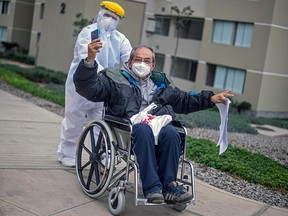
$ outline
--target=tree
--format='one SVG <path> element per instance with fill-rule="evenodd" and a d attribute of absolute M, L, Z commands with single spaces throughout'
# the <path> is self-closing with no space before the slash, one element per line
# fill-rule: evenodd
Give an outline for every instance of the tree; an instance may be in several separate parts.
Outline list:
<path fill-rule="evenodd" d="M 77 36 L 84 27 L 92 23 L 92 21 L 89 21 L 86 17 L 85 19 L 82 13 L 78 13 L 77 15 L 76 13 L 76 18 L 77 20 L 73 22 L 73 24 L 76 28 L 73 32 L 73 36 Z"/>
<path fill-rule="evenodd" d="M 179 37 L 180 29 L 185 27 L 185 26 L 191 19 L 191 17 L 194 11 L 192 10 L 190 6 L 187 6 L 182 9 L 182 11 L 177 7 L 179 6 L 171 6 L 171 14 L 172 14 L 174 18 L 174 23 L 176 27 L 176 44 L 174 52 L 174 57 L 172 67 L 172 72 L 174 68 L 176 63 L 177 49 L 178 51 Z M 176 16 L 175 14 L 176 12 Z"/>
<path fill-rule="evenodd" d="M 192 10 L 190 6 L 185 6 L 181 12 L 178 6 L 172 6 L 171 9 L 171 14 L 173 15 L 175 11 L 176 15 L 174 21 L 176 28 L 176 45 L 174 53 L 174 56 L 176 56 L 178 47 L 179 39 L 179 33 L 181 28 L 185 27 L 185 26 L 191 19 L 191 17 L 194 11 Z"/>

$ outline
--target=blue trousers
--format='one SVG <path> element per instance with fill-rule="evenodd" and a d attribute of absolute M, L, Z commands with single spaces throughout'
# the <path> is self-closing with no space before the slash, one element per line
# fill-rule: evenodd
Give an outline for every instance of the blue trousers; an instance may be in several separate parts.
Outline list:
<path fill-rule="evenodd" d="M 158 141 L 158 145 L 155 145 L 153 132 L 149 125 L 142 123 L 140 123 L 133 126 L 132 135 L 132 149 L 136 157 L 136 161 L 139 167 L 140 172 L 140 176 L 142 183 L 143 192 L 145 197 L 148 193 L 163 189 L 171 182 L 176 180 L 177 176 L 180 153 L 180 136 L 178 132 L 175 127 L 170 124 L 167 125 L 162 128 L 159 134 Z"/>

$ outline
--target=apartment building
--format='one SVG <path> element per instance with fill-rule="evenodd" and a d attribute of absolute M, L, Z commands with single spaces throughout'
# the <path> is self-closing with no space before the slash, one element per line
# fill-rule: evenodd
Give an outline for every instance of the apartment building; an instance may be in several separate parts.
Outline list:
<path fill-rule="evenodd" d="M 72 35 L 76 27 L 73 23 L 77 20 L 76 14 L 81 13 L 84 18 L 92 21 L 100 8 L 99 5 L 102 0 L 55 0 L 51 1 L 47 0 L 35 0 L 35 4 L 33 26 L 33 30 L 31 36 L 30 47 L 30 54 L 37 54 L 37 65 L 39 65 L 56 70 L 59 70 L 64 72 L 68 72 L 73 56 L 73 51 L 76 38 L 77 37 Z M 145 4 L 140 1 L 133 1 L 119 0 L 118 3 L 122 5 L 125 10 L 125 17 L 120 25 L 119 30 L 124 33 L 133 46 L 140 43 L 140 41 L 142 24 L 144 17 Z M 33 51 L 33 47 L 38 47 L 38 49 Z M 43 12 L 43 19 L 39 19 L 42 15 Z"/>
<path fill-rule="evenodd" d="M 5 42 L 17 42 L 19 46 L 28 51 L 29 49 L 30 37 L 32 26 L 34 3 L 35 0 L 20 0 L 22 1 L 17 0 L 11 1 L 13 0 L 0 0 L 0 42 L 4 41 Z"/>
<path fill-rule="evenodd" d="M 42 66 L 59 71 L 68 72 L 73 56 L 73 51 L 76 38 L 73 34 L 76 27 L 73 23 L 77 20 L 76 15 L 81 13 L 84 18 L 92 21 L 99 9 L 100 0 L 11 0 L 0 0 L 0 41 L 11 42 L 17 42 L 19 46 L 29 51 L 28 54 L 36 58 L 36 64 Z M 130 41 L 132 45 L 136 45 L 140 43 L 143 19 L 144 21 L 145 1 L 141 0 L 116 0 L 124 7 L 126 14 L 124 20 L 120 26 L 119 30 L 124 33 Z"/>
<path fill-rule="evenodd" d="M 203 89 L 210 89 L 217 93 L 228 89 L 235 93 L 235 99 L 239 102 L 246 101 L 252 104 L 253 113 L 257 116 L 288 118 L 288 106 L 286 93 L 288 89 L 288 59 L 288 0 L 282 0 L 154 0 L 144 1 L 115 0 L 125 7 L 126 16 L 119 29 L 129 38 L 133 46 L 140 43 L 152 46 L 156 50 L 157 70 L 163 71 L 171 76 L 175 84 L 185 90 L 199 91 Z M 0 0 L 0 41 L 17 41 L 20 45 L 29 49 L 29 54 L 36 57 L 37 65 L 64 72 L 68 71 L 73 55 L 73 50 L 76 37 L 72 36 L 75 29 L 73 23 L 76 19 L 76 14 L 81 13 L 86 18 L 92 20 L 99 8 L 98 6 L 101 1 L 91 0 L 52 0 Z M 185 8 L 186 14 L 182 13 Z"/>
<path fill-rule="evenodd" d="M 141 43 L 147 44 L 153 47 L 157 53 L 158 70 L 164 71 L 172 77 L 175 84 L 185 90 L 199 91 L 203 89 L 211 89 L 215 92 L 220 92 L 224 90 L 232 90 L 235 94 L 235 100 L 239 102 L 246 101 L 251 103 L 253 112 L 257 116 L 288 118 L 288 105 L 286 92 L 288 91 L 288 1 L 284 0 L 177 0 L 152 0 L 147 2 Z M 178 29 L 176 24 L 179 23 L 179 18 L 185 21 Z M 170 10 L 176 7 L 179 11 Z"/>

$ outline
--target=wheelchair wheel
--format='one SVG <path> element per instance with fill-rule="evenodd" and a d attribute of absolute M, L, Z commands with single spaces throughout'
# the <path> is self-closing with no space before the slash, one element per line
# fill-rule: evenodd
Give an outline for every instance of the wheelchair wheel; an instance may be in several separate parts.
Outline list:
<path fill-rule="evenodd" d="M 176 211 L 180 212 L 184 210 L 184 208 L 185 210 L 187 206 L 186 202 L 185 204 L 174 204 L 173 207 Z"/>
<path fill-rule="evenodd" d="M 99 120 L 91 123 L 84 129 L 82 133 L 77 147 L 76 160 L 76 169 L 78 180 L 84 192 L 89 196 L 93 198 L 96 198 L 102 195 L 106 190 L 111 180 L 113 174 L 113 170 L 115 157 L 115 151 L 114 147 L 112 143 L 112 136 L 111 131 L 108 125 L 103 121 Z"/>
<path fill-rule="evenodd" d="M 112 200 L 114 199 L 117 194 L 117 186 L 110 191 L 108 199 L 108 207 L 110 212 L 114 215 L 119 215 L 124 211 L 125 205 L 125 196 L 124 192 L 120 190 L 116 199 L 112 205 Z"/>

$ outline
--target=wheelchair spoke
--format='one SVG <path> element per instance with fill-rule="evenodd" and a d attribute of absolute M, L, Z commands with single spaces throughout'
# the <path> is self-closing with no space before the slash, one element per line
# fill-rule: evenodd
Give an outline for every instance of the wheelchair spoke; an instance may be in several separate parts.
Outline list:
<path fill-rule="evenodd" d="M 93 127 L 91 127 L 90 132 L 91 147 L 91 151 L 94 152 L 95 152 L 95 138 L 94 134 Z"/>
<path fill-rule="evenodd" d="M 98 165 L 98 163 L 94 162 L 96 163 L 93 163 L 94 168 L 95 172 L 95 176 L 96 184 L 98 185 L 100 182 L 100 173 Z"/>
<path fill-rule="evenodd" d="M 90 167 L 89 173 L 86 184 L 86 188 L 90 189 L 88 188 L 90 188 L 90 184 L 92 179 L 93 173 L 92 165 L 93 166 L 91 163 L 91 169 Z"/>
<path fill-rule="evenodd" d="M 97 138 L 97 143 L 95 139 L 94 127 L 91 127 L 89 131 L 90 131 L 90 135 L 91 147 L 91 151 L 94 152 L 98 152 L 101 147 L 101 145 L 103 137 L 103 136 L 100 128 L 100 132 Z"/>
<path fill-rule="evenodd" d="M 80 171 L 83 171 L 86 167 L 90 165 L 92 163 L 89 161 L 86 163 L 82 166 L 81 165 Z"/>
<path fill-rule="evenodd" d="M 85 144 L 84 142 L 82 146 L 85 151 L 90 155 L 93 153 L 85 146 Z"/>
<path fill-rule="evenodd" d="M 102 143 L 103 135 L 101 131 L 98 137 L 95 151 L 92 152 L 98 152 L 101 146 Z M 94 141 L 95 143 L 95 138 Z"/>
<path fill-rule="evenodd" d="M 94 163 L 91 163 L 91 168 L 90 166 L 89 174 L 87 179 L 86 186 L 88 188 L 90 188 L 90 183 L 93 182 L 92 179 L 94 170 L 96 174 L 98 172 L 96 171 L 95 171 L 94 167 Z M 97 183 L 97 180 L 96 181 Z"/>

